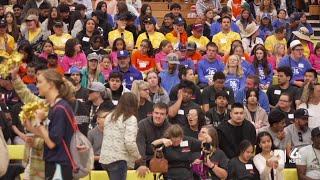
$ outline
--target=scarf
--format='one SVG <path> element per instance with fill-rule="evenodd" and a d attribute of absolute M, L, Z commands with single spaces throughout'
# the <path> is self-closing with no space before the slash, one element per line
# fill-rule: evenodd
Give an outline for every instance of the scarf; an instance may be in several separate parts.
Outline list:
<path fill-rule="evenodd" d="M 184 33 L 180 33 L 180 42 L 184 43 L 184 44 L 188 43 L 188 37 L 186 31 L 182 32 Z M 177 37 L 178 35 L 176 31 L 172 31 L 173 36 Z"/>

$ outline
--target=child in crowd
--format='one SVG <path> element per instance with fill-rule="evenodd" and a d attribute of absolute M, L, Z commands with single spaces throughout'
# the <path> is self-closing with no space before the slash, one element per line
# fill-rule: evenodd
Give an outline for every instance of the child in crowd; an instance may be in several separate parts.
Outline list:
<path fill-rule="evenodd" d="M 268 36 L 273 34 L 273 27 L 271 23 L 271 16 L 269 14 L 265 13 L 262 16 L 260 25 L 259 30 L 259 36 L 264 42 Z"/>
<path fill-rule="evenodd" d="M 171 43 L 167 40 L 164 40 L 160 43 L 159 47 L 159 51 L 155 56 L 155 63 L 156 69 L 158 72 L 162 72 L 163 71 L 165 66 L 167 66 L 167 62 L 166 59 L 167 55 L 173 51 L 173 47 Z"/>
<path fill-rule="evenodd" d="M 280 61 L 285 55 L 285 44 L 281 43 L 276 43 L 274 47 L 273 56 L 268 59 L 269 64 L 271 64 L 272 65 L 274 74 L 277 74 L 276 68 L 277 70 L 278 66 L 278 65 Z"/>
<path fill-rule="evenodd" d="M 285 26 L 286 22 L 286 18 L 287 14 L 286 10 L 282 9 L 281 8 L 278 12 L 278 18 L 273 21 L 272 20 L 272 25 L 275 30 L 276 28 L 281 26 Z"/>
<path fill-rule="evenodd" d="M 314 51 L 315 52 L 310 55 L 310 59 L 309 59 L 312 66 L 318 73 L 319 75 L 320 71 L 320 42 L 318 42 L 315 47 Z"/>
<path fill-rule="evenodd" d="M 241 59 L 236 55 L 230 55 L 225 67 L 224 73 L 226 76 L 225 86 L 232 88 L 235 93 L 240 89 L 244 87 L 245 87 L 245 82 L 246 76 L 245 78 L 244 73 L 241 64 Z"/>
<path fill-rule="evenodd" d="M 100 69 L 103 74 L 105 78 L 106 83 L 107 82 L 109 78 L 109 75 L 112 71 L 112 63 L 110 59 L 109 55 L 104 55 L 101 57 L 101 61 L 102 63 L 100 65 Z"/>
<path fill-rule="evenodd" d="M 40 57 L 44 57 L 42 58 L 48 59 L 48 55 L 54 53 L 53 49 L 53 45 L 54 46 L 52 41 L 51 40 L 47 40 L 44 44 L 43 48 L 43 52 L 38 56 Z M 58 56 L 58 61 L 60 64 L 60 59 Z"/>
<path fill-rule="evenodd" d="M 150 70 L 153 70 L 155 66 L 154 51 L 151 41 L 147 39 L 143 39 L 140 45 L 140 50 L 138 50 L 133 54 L 132 59 L 132 65 L 137 68 L 140 72 L 144 73 Z"/>
<path fill-rule="evenodd" d="M 260 47 L 256 49 L 255 50 L 255 54 L 254 59 L 251 66 L 250 67 L 249 74 L 254 74 L 260 77 L 260 87 L 265 90 L 272 84 L 273 76 L 272 65 L 270 64 L 268 64 L 267 55 L 266 51 L 264 47 Z"/>
<path fill-rule="evenodd" d="M 87 55 L 95 52 L 95 53 L 99 55 L 104 55 L 109 53 L 107 51 L 103 49 L 104 43 L 103 37 L 101 35 L 97 34 L 95 35 L 94 35 L 90 38 L 90 42 L 91 46 L 90 49 L 89 49 L 84 53 Z"/>
<path fill-rule="evenodd" d="M 244 38 L 248 32 L 247 31 L 247 26 L 248 26 L 252 23 L 256 24 L 255 23 L 253 17 L 251 14 L 250 10 L 248 9 L 242 9 L 241 11 L 241 15 L 240 19 L 236 21 L 236 23 L 239 28 L 241 32 L 240 31 L 241 38 Z"/>
<path fill-rule="evenodd" d="M 26 84 L 35 84 L 37 82 L 36 79 L 35 71 L 36 65 L 32 62 L 31 62 L 27 64 L 26 73 L 26 74 L 22 79 L 22 81 Z"/>
<path fill-rule="evenodd" d="M 118 38 L 114 40 L 112 47 L 112 52 L 110 54 L 110 60 L 112 61 L 112 65 L 113 67 L 117 67 L 118 65 L 117 54 L 118 52 L 126 49 L 126 45 L 124 40 L 122 38 Z"/>

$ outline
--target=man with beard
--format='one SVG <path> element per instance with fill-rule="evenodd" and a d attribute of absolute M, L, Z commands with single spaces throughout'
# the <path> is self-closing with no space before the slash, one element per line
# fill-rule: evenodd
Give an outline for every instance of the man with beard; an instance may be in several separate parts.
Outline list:
<path fill-rule="evenodd" d="M 159 77 L 161 78 L 161 85 L 166 91 L 167 92 L 171 92 L 171 89 L 180 82 L 178 75 L 177 69 L 177 65 L 181 64 L 180 63 L 178 59 L 178 55 L 174 53 L 169 53 L 171 54 L 168 54 L 166 59 L 168 63 L 168 68 L 159 73 Z"/>
<path fill-rule="evenodd" d="M 117 28 L 114 30 L 109 32 L 108 36 L 109 40 L 109 45 L 112 46 L 115 39 L 119 38 L 123 38 L 126 44 L 126 50 L 130 51 L 131 50 L 134 48 L 134 40 L 132 32 L 125 30 L 127 23 L 127 14 L 123 14 L 119 15 L 117 22 L 116 20 Z"/>
<path fill-rule="evenodd" d="M 128 51 L 124 50 L 117 52 L 117 57 L 119 66 L 114 69 L 113 72 L 120 72 L 123 74 L 124 80 L 123 84 L 127 87 L 125 88 L 131 89 L 132 84 L 134 80 L 141 80 L 143 79 L 142 74 L 141 72 L 131 65 L 130 64 L 130 56 Z"/>
<path fill-rule="evenodd" d="M 59 66 L 58 59 L 58 55 L 55 53 L 51 53 L 53 54 L 49 54 L 47 58 L 48 60 L 48 68 L 52 68 L 59 72 L 63 78 L 64 76 L 64 71 L 60 65 Z"/>

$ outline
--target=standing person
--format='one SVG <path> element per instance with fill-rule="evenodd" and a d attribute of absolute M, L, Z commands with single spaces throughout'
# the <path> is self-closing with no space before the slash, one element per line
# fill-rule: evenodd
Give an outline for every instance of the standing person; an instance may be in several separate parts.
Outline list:
<path fill-rule="evenodd" d="M 259 179 L 259 173 L 256 168 L 254 164 L 252 159 L 254 150 L 254 146 L 251 142 L 247 140 L 243 140 L 239 145 L 240 155 L 237 157 L 232 158 L 229 162 L 228 167 L 228 179 L 237 180 L 244 180 L 242 179 L 250 180 L 254 180 Z"/>
<path fill-rule="evenodd" d="M 142 80 L 135 80 L 132 84 L 131 92 L 135 94 L 137 96 L 138 104 L 138 111 L 136 117 L 139 123 L 140 119 L 141 120 L 146 118 L 152 114 L 152 108 L 154 104 L 151 100 L 149 93 L 149 87 L 148 83 Z"/>
<path fill-rule="evenodd" d="M 119 100 L 118 104 L 114 110 L 106 117 L 104 125 L 105 125 L 103 136 L 102 147 L 99 161 L 107 172 L 110 180 L 126 180 L 127 172 L 127 164 L 133 161 L 137 162 L 143 160 L 140 154 L 136 143 L 136 139 L 138 130 L 138 123 L 136 117 L 134 116 L 138 110 L 138 102 L 137 97 L 132 93 L 128 92 L 123 94 Z"/>
<path fill-rule="evenodd" d="M 170 101 L 169 95 L 168 94 L 161 85 L 160 81 L 161 81 L 158 75 L 155 71 L 150 71 L 146 73 L 146 79 L 148 83 L 148 87 L 149 87 L 151 101 L 154 103 L 162 102 L 166 104 Z"/>
<path fill-rule="evenodd" d="M 227 92 L 225 91 L 220 91 L 215 94 L 215 101 L 216 105 L 208 110 L 207 112 L 206 110 L 205 116 L 206 124 L 212 124 L 213 127 L 217 128 L 217 127 L 220 123 L 224 121 L 228 121 L 230 118 L 230 111 L 228 108 L 228 102 L 229 96 Z"/>
<path fill-rule="evenodd" d="M 261 132 L 257 135 L 257 139 L 256 154 L 253 160 L 255 166 L 259 172 L 261 180 L 270 180 L 274 179 L 279 180 L 284 180 L 283 173 L 284 166 L 285 162 L 285 153 L 281 150 L 277 149 L 274 145 L 272 136 L 267 132 Z"/>
<path fill-rule="evenodd" d="M 219 146 L 222 151 L 224 151 L 228 158 L 232 158 L 237 156 L 238 155 L 240 151 L 239 149 L 239 145 L 242 140 L 248 140 L 253 144 L 255 143 L 256 131 L 254 126 L 248 121 L 244 119 L 244 107 L 242 104 L 238 103 L 234 103 L 231 108 L 230 117 L 232 118 L 227 121 L 221 122 L 218 126 L 217 128 L 219 140 Z"/>
<path fill-rule="evenodd" d="M 47 130 L 43 124 L 37 127 L 32 127 L 30 120 L 27 120 L 25 126 L 29 131 L 40 137 L 44 139 L 44 143 L 45 145 L 44 149 L 45 171 L 45 177 L 49 179 L 53 178 L 57 168 L 60 168 L 62 177 L 64 179 L 72 179 L 72 168 L 71 163 L 68 156 L 65 148 L 62 142 L 64 142 L 69 150 L 70 144 L 74 131 L 71 124 L 69 122 L 68 116 L 74 115 L 72 109 L 68 103 L 70 97 L 72 97 L 72 91 L 60 74 L 54 70 L 44 70 L 38 75 L 37 80 L 38 80 L 37 87 L 39 90 L 39 95 L 45 98 L 50 105 L 49 113 L 47 118 L 51 121 Z M 43 109 L 39 109 L 36 113 L 37 113 L 36 117 L 38 121 L 44 123 L 44 114 Z"/>
<path fill-rule="evenodd" d="M 307 109 L 311 117 L 312 118 L 309 118 L 308 126 L 312 129 L 317 127 L 320 126 L 320 121 L 319 119 L 320 115 L 319 111 L 320 103 L 320 83 L 317 82 L 313 84 L 311 83 L 309 83 L 306 88 L 306 91 L 303 92 L 301 98 L 303 103 L 298 107 Z"/>

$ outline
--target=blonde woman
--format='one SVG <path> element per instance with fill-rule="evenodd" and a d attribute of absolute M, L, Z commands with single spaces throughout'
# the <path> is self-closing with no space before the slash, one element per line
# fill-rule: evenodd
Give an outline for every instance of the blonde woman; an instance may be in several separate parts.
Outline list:
<path fill-rule="evenodd" d="M 246 79 L 241 65 L 241 61 L 238 55 L 230 55 L 225 67 L 224 73 L 226 76 L 225 86 L 232 88 L 235 93 L 240 89 L 244 87 L 245 87 L 245 79 Z"/>
<path fill-rule="evenodd" d="M 149 84 L 146 82 L 142 80 L 135 80 L 132 85 L 131 92 L 136 95 L 136 96 L 138 100 L 138 113 L 137 117 L 138 121 L 139 121 L 146 118 L 150 115 L 152 114 L 153 108 L 154 103 L 151 100 L 150 95 Z"/>
<path fill-rule="evenodd" d="M 278 66 L 278 65 L 280 61 L 284 56 L 286 51 L 285 44 L 283 43 L 276 43 L 273 50 L 273 56 L 272 56 L 268 59 L 268 63 L 272 65 L 274 74 L 277 74 L 276 68 L 277 70 Z"/>

